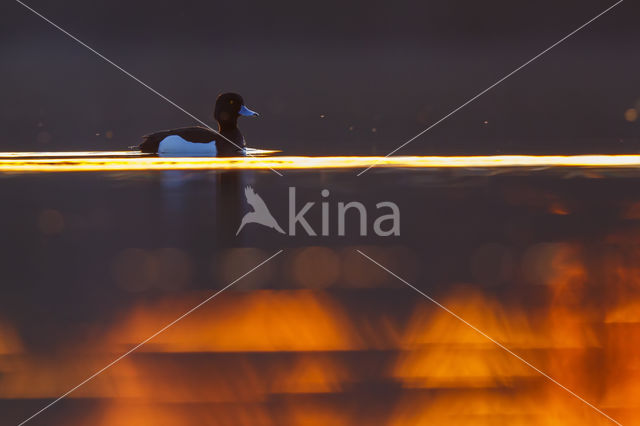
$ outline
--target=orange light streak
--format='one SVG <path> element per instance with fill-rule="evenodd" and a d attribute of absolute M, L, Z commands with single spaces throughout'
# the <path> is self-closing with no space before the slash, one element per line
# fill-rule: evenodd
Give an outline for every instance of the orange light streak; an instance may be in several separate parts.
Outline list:
<path fill-rule="evenodd" d="M 211 158 L 207 157 L 175 158 L 148 156 L 124 151 L 120 153 L 116 152 L 86 153 L 59 153 L 64 155 L 54 156 L 49 153 L 12 153 L 0 153 L 0 172 L 64 172 L 113 171 L 178 170 L 205 170 L 256 169 L 261 170 L 273 168 L 278 169 L 328 169 L 361 168 L 373 164 L 384 167 L 424 168 L 466 168 L 533 167 L 622 167 L 631 168 L 640 167 L 640 155 L 589 155 L 567 156 L 537 156 L 515 155 L 491 156 L 397 156 L 389 157 L 355 156 L 316 157 L 298 156 L 240 157 Z"/>

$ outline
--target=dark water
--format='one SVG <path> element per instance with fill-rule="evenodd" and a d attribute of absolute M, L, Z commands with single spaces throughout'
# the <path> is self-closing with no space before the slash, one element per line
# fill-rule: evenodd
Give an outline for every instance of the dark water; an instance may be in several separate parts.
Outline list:
<path fill-rule="evenodd" d="M 624 169 L 466 170 L 373 170 L 359 178 L 353 170 L 326 172 L 287 171 L 284 178 L 269 172 L 228 172 L 78 173 L 2 175 L 2 225 L 0 307 L 0 424 L 15 425 L 280 249 L 283 253 L 30 422 L 35 425 L 245 425 L 612 424 L 612 422 L 360 255 L 358 248 L 624 425 L 640 422 L 638 354 L 640 339 L 640 245 L 640 173 Z M 243 188 L 249 183 L 262 198 L 286 231 L 289 187 L 295 187 L 298 206 L 315 201 L 306 219 L 318 233 L 322 225 L 321 201 L 328 203 L 330 236 L 307 237 L 299 226 L 295 238 L 254 224 L 234 235 L 245 211 Z M 380 201 L 396 202 L 401 212 L 400 236 L 379 237 L 371 231 Z M 360 236 L 356 215 L 347 216 L 346 236 L 337 236 L 337 202 L 360 201 L 369 215 L 368 236 Z"/>
<path fill-rule="evenodd" d="M 33 0 L 26 3 L 185 109 L 211 125 L 214 100 L 219 93 L 235 90 L 244 96 L 248 106 L 261 113 L 260 119 L 239 122 L 250 146 L 279 149 L 293 155 L 385 155 L 616 2 L 605 0 L 541 0 L 533 4 L 496 0 L 480 3 L 471 0 L 410 2 L 367 1 L 349 4 L 336 0 L 307 4 L 286 0 L 267 4 L 254 0 L 221 3 L 183 0 L 126 2 L 117 0 L 96 4 L 70 0 L 62 4 Z M 410 145 L 400 154 L 471 154 L 634 153 L 640 151 L 640 120 L 629 120 L 626 111 L 640 108 L 638 43 L 638 4 L 627 0 L 607 14 Z M 1 151 L 120 150 L 140 142 L 141 136 L 158 130 L 198 124 L 194 121 L 14 1 L 2 5 L 0 88 L 3 94 L 0 110 L 2 130 Z"/>

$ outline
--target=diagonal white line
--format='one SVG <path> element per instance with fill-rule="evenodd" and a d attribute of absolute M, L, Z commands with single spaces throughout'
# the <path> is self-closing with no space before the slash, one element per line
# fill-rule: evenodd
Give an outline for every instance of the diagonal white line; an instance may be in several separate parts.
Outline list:
<path fill-rule="evenodd" d="M 281 249 L 224 287 L 205 299 L 201 302 L 162 328 L 158 331 L 123 354 L 75 386 L 53 401 L 42 408 L 26 419 L 21 422 L 18 426 L 24 425 L 31 420 L 58 402 L 111 367 L 166 330 L 195 311 L 208 302 L 233 285 L 284 251 Z"/>
<path fill-rule="evenodd" d="M 598 19 L 623 2 L 625 0 L 620 0 L 606 9 L 593 18 L 588 21 L 547 48 L 529 60 L 488 87 L 434 123 L 387 154 L 384 158 L 389 157 L 433 128 L 453 115 L 488 92 L 536 60 L 583 29 Z M 358 173 L 357 176 L 359 176 L 378 164 L 382 160 L 379 160 Z"/>
<path fill-rule="evenodd" d="M 91 47 L 37 11 L 20 0 L 14 0 L 18 3 L 48 23 L 78 43 L 89 50 L 102 59 L 132 79 L 176 108 L 213 132 L 239 149 L 244 149 L 214 129 L 205 122 L 201 120 L 159 92 L 144 82 Z M 274 172 L 280 176 L 284 176 L 282 174 L 274 169 L 269 168 Z M 248 153 L 246 154 L 253 157 L 254 156 Z"/>
<path fill-rule="evenodd" d="M 543 376 L 569 393 L 599 413 L 614 423 L 621 426 L 621 424 L 591 403 L 586 400 L 565 386 L 521 357 L 499 342 L 465 320 L 454 312 L 408 282 L 384 266 L 361 251 L 356 249 L 357 252 L 382 269 L 399 280 L 418 293 L 457 319 L 519 360 Z"/>

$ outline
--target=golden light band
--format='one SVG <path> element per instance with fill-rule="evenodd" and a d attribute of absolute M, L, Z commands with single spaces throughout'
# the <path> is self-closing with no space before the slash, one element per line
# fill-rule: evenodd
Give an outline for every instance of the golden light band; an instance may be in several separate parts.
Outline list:
<path fill-rule="evenodd" d="M 396 156 L 390 157 L 356 156 L 311 157 L 299 156 L 245 157 L 221 158 L 202 157 L 190 158 L 163 158 L 124 151 L 117 152 L 37 153 L 0 153 L 0 172 L 51 172 L 181 170 L 278 169 L 322 169 L 365 168 L 374 164 L 378 167 L 419 168 L 485 168 L 508 167 L 620 167 L 630 168 L 640 167 L 640 155 L 598 155 L 552 156 L 507 155 L 495 156 Z"/>

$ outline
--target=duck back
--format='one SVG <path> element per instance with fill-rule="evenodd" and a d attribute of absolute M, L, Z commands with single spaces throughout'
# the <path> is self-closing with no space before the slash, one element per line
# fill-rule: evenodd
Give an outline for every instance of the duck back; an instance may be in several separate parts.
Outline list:
<path fill-rule="evenodd" d="M 143 142 L 139 145 L 139 149 L 144 153 L 157 153 L 161 142 L 166 138 L 173 135 L 179 136 L 186 141 L 193 143 L 210 143 L 216 139 L 216 133 L 207 128 L 195 126 L 162 131 L 143 136 Z"/>

